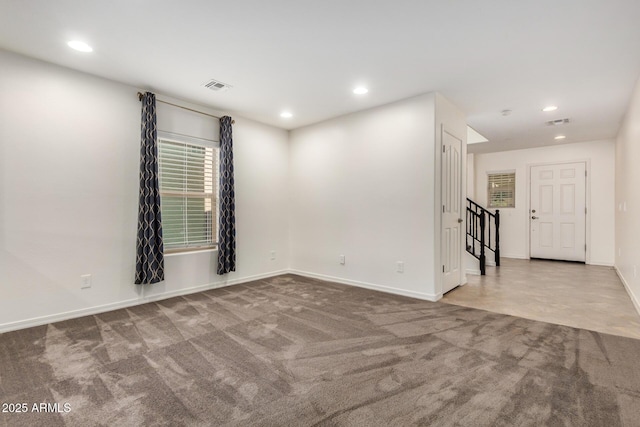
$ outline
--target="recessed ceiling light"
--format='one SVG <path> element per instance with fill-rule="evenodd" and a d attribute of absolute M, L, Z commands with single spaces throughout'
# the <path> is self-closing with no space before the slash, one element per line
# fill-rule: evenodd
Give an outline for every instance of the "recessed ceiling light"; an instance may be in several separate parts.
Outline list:
<path fill-rule="evenodd" d="M 541 110 L 544 112 L 549 112 L 554 111 L 558 109 L 558 107 L 554 105 L 550 105 L 545 107 Z"/>
<path fill-rule="evenodd" d="M 564 135 L 558 135 L 553 138 L 556 140 L 562 140 L 566 138 L 566 136 Z"/>
<path fill-rule="evenodd" d="M 361 87 L 356 87 L 353 91 L 354 94 L 356 94 L 360 95 L 368 93 L 368 89 L 365 87 L 359 86 Z"/>
<path fill-rule="evenodd" d="M 75 40 L 74 41 L 70 41 L 66 44 L 70 47 L 75 50 L 82 52 L 92 52 L 93 48 L 84 42 Z"/>
<path fill-rule="evenodd" d="M 291 112 L 285 111 L 280 114 L 280 117 L 285 118 L 291 118 L 293 116 Z"/>

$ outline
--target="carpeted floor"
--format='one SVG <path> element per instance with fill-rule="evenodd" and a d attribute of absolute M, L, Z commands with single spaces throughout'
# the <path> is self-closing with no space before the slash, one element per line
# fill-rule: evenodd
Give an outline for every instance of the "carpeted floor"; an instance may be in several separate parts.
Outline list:
<path fill-rule="evenodd" d="M 428 302 L 288 275 L 0 335 L 0 426 L 104 425 L 109 426 L 165 425 L 309 426 L 318 425 L 369 426 L 517 426 L 524 425 L 611 426 L 640 424 L 640 341 L 441 303 Z M 14 413 L 24 402 L 26 413 Z"/>

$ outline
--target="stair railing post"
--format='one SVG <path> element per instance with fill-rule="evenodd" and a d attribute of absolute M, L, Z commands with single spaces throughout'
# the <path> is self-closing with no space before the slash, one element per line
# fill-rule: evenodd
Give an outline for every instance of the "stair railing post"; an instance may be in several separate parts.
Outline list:
<path fill-rule="evenodd" d="M 499 237 L 500 219 L 500 211 L 496 209 L 495 216 L 495 253 L 495 262 L 497 267 L 501 266 L 500 265 L 500 241 Z"/>
<path fill-rule="evenodd" d="M 480 269 L 481 275 L 485 275 L 486 271 L 485 262 L 486 264 L 485 253 L 485 223 L 486 219 L 485 217 L 486 215 L 483 211 L 480 216 L 480 260 L 479 258 L 480 264 Z"/>

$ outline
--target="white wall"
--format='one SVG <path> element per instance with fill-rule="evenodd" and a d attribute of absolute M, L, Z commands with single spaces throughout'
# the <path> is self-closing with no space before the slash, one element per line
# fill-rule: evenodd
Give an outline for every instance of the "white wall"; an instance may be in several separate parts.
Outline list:
<path fill-rule="evenodd" d="M 590 206 L 587 234 L 590 238 L 590 245 L 588 251 L 588 263 L 600 265 L 614 265 L 614 200 L 615 148 L 613 140 L 604 140 L 560 145 L 556 146 L 482 154 L 475 154 L 475 200 L 483 206 L 487 206 L 487 173 L 494 171 L 516 170 L 516 207 L 511 209 L 507 208 L 500 209 L 501 217 L 500 239 L 502 256 L 514 258 L 529 258 L 528 240 L 529 230 L 528 193 L 528 165 L 557 162 L 564 162 L 588 160 L 590 164 L 589 186 Z"/>
<path fill-rule="evenodd" d="M 449 121 L 454 128 L 465 119 L 450 103 L 438 95 L 424 95 L 290 132 L 234 116 L 238 259 L 238 271 L 222 277 L 216 275 L 216 252 L 167 255 L 165 261 L 166 281 L 149 286 L 133 285 L 138 192 L 140 107 L 135 88 L 0 50 L 0 193 L 0 331 L 15 329 L 272 275 L 292 270 L 427 299 L 440 298 L 438 248 L 439 210 L 436 206 L 439 182 L 438 120 Z M 217 138 L 217 125 L 207 117 L 158 104 L 158 129 L 207 138 Z M 80 289 L 82 274 L 92 274 L 92 288 Z M 157 97 L 219 115 L 216 111 L 161 96 Z M 397 261 L 405 262 L 405 273 L 396 273 Z M 346 265 L 339 265 L 338 255 L 346 255 Z M 270 259 L 271 250 L 277 253 L 275 261 Z"/>
<path fill-rule="evenodd" d="M 436 299 L 433 267 L 434 251 L 434 118 L 435 98 L 432 93 L 290 131 L 291 226 L 291 268 L 298 272 L 425 298 Z M 396 261 L 405 262 L 405 273 L 396 272 Z M 346 255 L 346 265 L 339 264 L 339 255 Z"/>
<path fill-rule="evenodd" d="M 616 141 L 616 158 L 615 162 L 616 170 L 615 211 L 616 224 L 615 231 L 616 252 L 615 257 L 615 265 L 619 275 L 627 288 L 638 311 L 640 312 L 640 280 L 638 269 L 640 269 L 640 191 L 638 187 L 640 180 L 640 168 L 638 164 L 640 160 L 640 82 L 639 80 L 632 95 L 630 104 Z"/>
<path fill-rule="evenodd" d="M 475 201 L 475 157 L 474 153 L 467 153 L 467 168 L 466 166 L 467 177 L 466 183 L 467 183 L 466 190 L 467 188 L 467 197 Z"/>
<path fill-rule="evenodd" d="M 237 117 L 234 127 L 238 255 L 238 271 L 225 277 L 216 276 L 216 252 L 168 256 L 166 260 L 166 282 L 143 287 L 133 285 L 137 212 L 140 115 L 140 105 L 134 88 L 0 50 L 0 242 L 0 331 L 142 302 L 149 298 L 158 298 L 200 288 L 238 282 L 287 270 L 287 192 L 288 135 L 286 131 Z M 80 290 L 81 274 L 93 274 L 93 288 Z M 271 249 L 278 253 L 276 261 L 269 260 Z M 197 118 L 179 117 L 178 122 L 186 123 Z M 159 120 L 165 120 L 172 112 L 159 113 Z"/>

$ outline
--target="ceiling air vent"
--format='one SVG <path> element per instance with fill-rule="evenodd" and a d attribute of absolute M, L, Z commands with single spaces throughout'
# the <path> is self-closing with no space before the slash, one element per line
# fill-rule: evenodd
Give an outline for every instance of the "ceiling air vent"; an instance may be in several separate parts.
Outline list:
<path fill-rule="evenodd" d="M 567 124 L 571 121 L 570 120 L 569 118 L 565 118 L 563 119 L 559 119 L 545 122 L 549 126 L 553 126 Z"/>
<path fill-rule="evenodd" d="M 212 79 L 203 84 L 203 86 L 213 91 L 225 91 L 232 87 L 231 85 Z"/>

